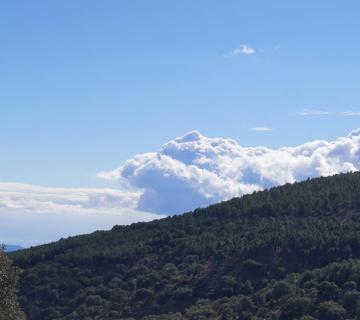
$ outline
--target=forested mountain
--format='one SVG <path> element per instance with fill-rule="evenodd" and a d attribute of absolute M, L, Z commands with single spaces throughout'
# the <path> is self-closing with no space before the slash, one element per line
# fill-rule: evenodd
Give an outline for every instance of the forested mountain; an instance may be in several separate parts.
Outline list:
<path fill-rule="evenodd" d="M 190 320 L 215 319 L 308 319 L 360 319 L 360 173 L 349 173 L 287 185 L 256 193 L 181 215 L 147 223 L 138 223 L 128 226 L 116 226 L 110 231 L 75 237 L 11 254 L 15 264 L 23 269 L 20 284 L 20 302 L 30 320 L 124 319 L 186 319 Z"/>

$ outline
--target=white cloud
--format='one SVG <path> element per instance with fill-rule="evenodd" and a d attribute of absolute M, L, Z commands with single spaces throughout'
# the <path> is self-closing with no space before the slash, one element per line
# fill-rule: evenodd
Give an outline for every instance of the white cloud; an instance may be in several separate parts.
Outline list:
<path fill-rule="evenodd" d="M 60 212 L 73 214 L 88 215 L 96 213 L 100 210 L 108 212 L 117 211 L 119 208 L 124 209 L 135 209 L 142 192 L 140 191 L 124 191 L 116 189 L 112 189 L 104 188 L 100 189 L 90 188 L 55 188 L 26 184 L 0 182 L 0 208 L 16 209 L 20 209 L 24 211 L 31 211 L 36 210 L 45 213 L 50 213 L 55 214 Z"/>
<path fill-rule="evenodd" d="M 160 151 L 136 155 L 117 168 L 99 173 L 100 178 L 114 180 L 119 183 L 119 189 L 101 188 L 56 188 L 16 183 L 0 183 L 0 241 L 4 242 L 24 245 L 51 241 L 65 236 L 91 232 L 97 229 L 107 229 L 116 224 L 126 224 L 138 221 L 147 221 L 171 214 L 180 213 L 272 186 L 306 179 L 310 177 L 325 176 L 341 172 L 356 171 L 360 169 L 360 129 L 333 141 L 315 140 L 296 147 L 285 147 L 277 149 L 262 147 L 242 147 L 235 140 L 222 138 L 208 138 L 196 131 L 192 131 L 165 144 Z"/>
<path fill-rule="evenodd" d="M 117 224 L 127 224 L 139 221 L 147 221 L 162 217 L 151 213 L 136 210 L 142 191 L 124 191 L 115 189 L 69 188 L 53 188 L 34 185 L 15 183 L 1 183 L 0 185 L 0 242 L 20 244 L 25 246 L 52 241 L 67 236 L 92 232 L 99 229 L 108 229 Z"/>
<path fill-rule="evenodd" d="M 343 115 L 344 116 L 360 116 L 360 111 L 345 111 L 340 113 Z"/>
<path fill-rule="evenodd" d="M 195 131 L 190 132 L 165 144 L 159 152 L 140 154 L 127 161 L 120 167 L 110 171 L 99 173 L 99 177 L 114 180 L 125 181 L 134 187 L 144 190 L 139 199 L 137 209 L 165 214 L 179 213 L 199 207 L 272 186 L 307 179 L 308 177 L 325 176 L 341 172 L 355 171 L 360 168 L 360 129 L 345 137 L 340 138 L 334 141 L 312 141 L 296 147 L 286 147 L 278 149 L 272 149 L 264 147 L 256 147 L 244 148 L 232 139 L 214 138 L 208 138 Z"/>
<path fill-rule="evenodd" d="M 231 53 L 233 55 L 238 55 L 242 54 L 247 55 L 252 55 L 256 53 L 256 49 L 246 44 L 243 44 L 238 47 L 239 48 L 234 49 Z"/>
<path fill-rule="evenodd" d="M 360 111 L 343 111 L 335 112 L 322 110 L 316 109 L 304 109 L 300 112 L 296 114 L 302 116 L 329 116 L 327 115 L 336 116 L 344 116 L 348 117 L 355 116 L 360 116 Z"/>
<path fill-rule="evenodd" d="M 249 129 L 252 131 L 266 132 L 273 131 L 273 129 L 269 127 L 253 127 Z"/>
<path fill-rule="evenodd" d="M 334 113 L 328 111 L 316 109 L 303 109 L 302 111 L 298 113 L 298 115 L 305 116 L 316 116 L 321 115 L 319 116 L 326 115 L 331 115 Z"/>

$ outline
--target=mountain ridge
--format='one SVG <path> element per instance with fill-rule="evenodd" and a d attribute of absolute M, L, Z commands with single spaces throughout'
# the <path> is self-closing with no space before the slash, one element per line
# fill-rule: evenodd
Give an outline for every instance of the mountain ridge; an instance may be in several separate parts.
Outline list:
<path fill-rule="evenodd" d="M 322 276 L 317 274 L 330 274 L 332 265 L 339 269 L 353 268 L 352 274 L 357 276 L 360 254 L 360 173 L 347 173 L 325 178 L 319 178 L 258 192 L 191 212 L 146 223 L 138 223 L 128 226 L 116 226 L 110 231 L 99 231 L 89 235 L 74 237 L 12 254 L 15 264 L 25 269 L 20 284 L 20 302 L 30 320 L 95 319 L 293 319 L 305 316 L 321 319 L 331 319 L 331 311 L 340 314 L 340 318 L 356 319 L 357 311 L 356 306 L 349 307 L 344 301 L 346 292 L 345 277 L 328 282 L 337 286 L 337 295 L 328 300 L 311 296 L 310 289 L 302 288 L 302 279 L 308 272 L 320 285 L 328 275 Z M 290 303 L 295 299 L 305 299 L 307 307 L 297 311 L 297 307 Z M 352 288 L 360 287 L 360 277 L 354 277 L 356 284 Z M 227 309 L 231 310 L 231 316 L 226 317 Z"/>
<path fill-rule="evenodd" d="M 6 244 L 4 245 L 5 247 L 5 252 L 9 253 L 12 252 L 18 251 L 23 249 L 25 248 L 19 245 Z"/>

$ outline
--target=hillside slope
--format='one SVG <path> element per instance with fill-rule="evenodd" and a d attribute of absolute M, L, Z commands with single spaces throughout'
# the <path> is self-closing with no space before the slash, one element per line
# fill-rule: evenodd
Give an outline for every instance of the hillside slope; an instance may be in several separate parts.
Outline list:
<path fill-rule="evenodd" d="M 360 284 L 360 248 L 360 173 L 349 173 L 326 178 L 320 178 L 275 188 L 238 198 L 189 213 L 147 223 L 139 223 L 128 226 L 116 226 L 110 231 L 75 237 L 11 254 L 14 263 L 24 269 L 20 284 L 20 301 L 30 320 L 93 319 L 264 319 L 356 319 L 360 316 L 360 294 L 357 288 Z"/>

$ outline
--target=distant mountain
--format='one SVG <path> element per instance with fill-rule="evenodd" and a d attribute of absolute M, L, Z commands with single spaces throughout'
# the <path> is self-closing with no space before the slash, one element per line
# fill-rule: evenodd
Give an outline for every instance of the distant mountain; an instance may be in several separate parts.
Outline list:
<path fill-rule="evenodd" d="M 54 243 L 16 252 L 11 255 L 15 264 L 23 269 L 20 284 L 20 302 L 30 320 L 83 320 L 100 319 L 195 320 L 218 319 L 226 320 L 287 319 L 311 320 L 360 319 L 360 172 L 315 179 L 275 188 L 238 198 L 189 213 L 146 223 L 139 223 L 128 226 L 116 226 L 110 231 L 74 237 Z"/>
<path fill-rule="evenodd" d="M 10 245 L 6 244 L 5 247 L 5 252 L 13 252 L 23 249 L 23 247 L 18 245 Z"/>

